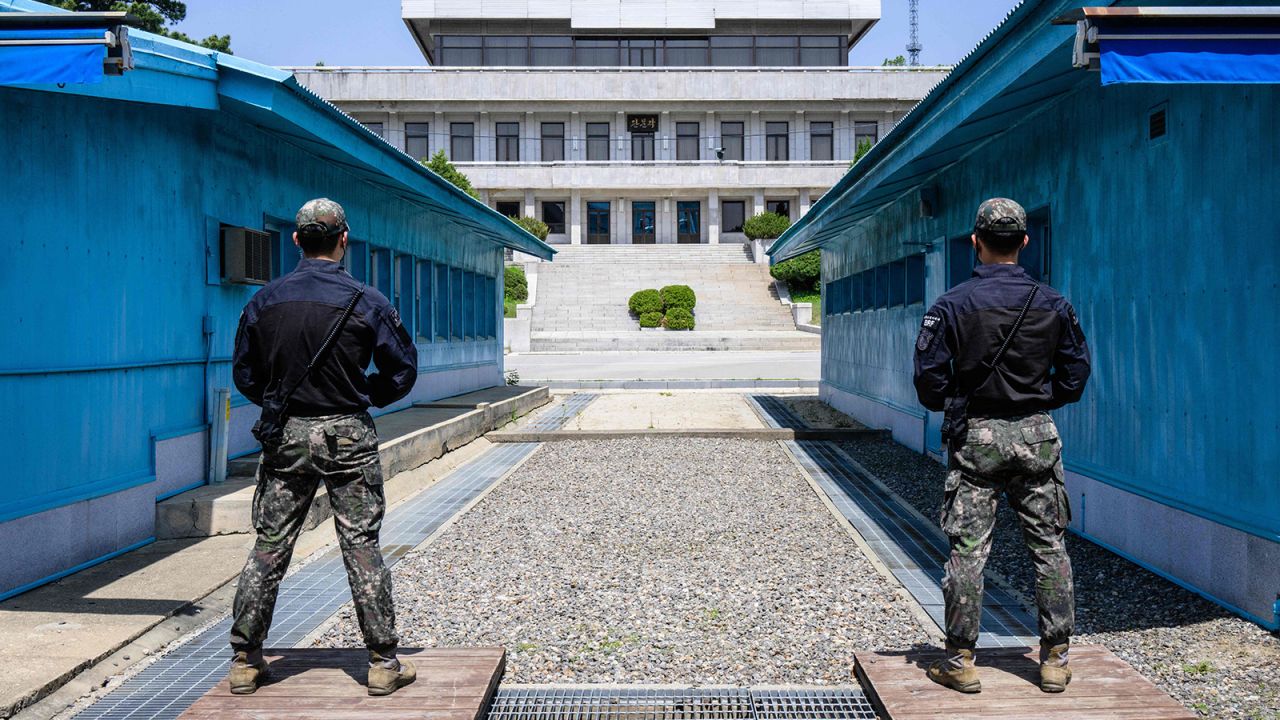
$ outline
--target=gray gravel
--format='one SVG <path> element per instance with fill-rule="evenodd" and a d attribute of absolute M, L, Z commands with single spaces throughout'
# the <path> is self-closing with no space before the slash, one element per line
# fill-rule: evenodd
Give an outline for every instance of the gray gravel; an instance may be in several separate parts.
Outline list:
<path fill-rule="evenodd" d="M 739 440 L 635 438 L 611 441 L 549 443 L 431 545 L 408 555 L 393 570 L 398 619 L 403 646 L 501 644 L 509 650 L 508 683 L 588 682 L 707 684 L 849 684 L 854 650 L 906 649 L 929 641 L 907 604 L 877 573 L 775 443 Z M 323 646 L 359 646 L 359 635 L 349 608 L 316 644 Z"/>
<path fill-rule="evenodd" d="M 1084 539 L 1069 534 L 1067 543 L 1075 571 L 1078 642 L 1103 644 L 1175 698 L 1204 717 L 1273 720 L 1280 718 L 1280 638 Z M 943 495 L 944 467 L 892 441 L 858 441 L 843 444 L 848 452 L 914 507 L 929 517 L 937 517 Z M 1031 595 L 1034 572 L 1022 543 L 1016 517 L 1002 502 L 988 568 Z"/>

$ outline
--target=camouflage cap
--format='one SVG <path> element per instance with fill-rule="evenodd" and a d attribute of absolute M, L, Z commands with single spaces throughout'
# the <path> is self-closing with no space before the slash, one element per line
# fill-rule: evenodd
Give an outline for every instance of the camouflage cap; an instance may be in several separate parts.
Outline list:
<path fill-rule="evenodd" d="M 975 222 L 975 230 L 986 230 L 998 233 L 1025 233 L 1027 227 L 1025 209 L 1015 201 L 1005 198 L 993 198 L 985 201 L 980 205 Z"/>
<path fill-rule="evenodd" d="M 303 205 L 296 215 L 297 230 L 300 235 L 315 237 L 328 237 L 348 230 L 344 209 L 336 202 L 326 198 L 317 198 L 309 201 Z"/>

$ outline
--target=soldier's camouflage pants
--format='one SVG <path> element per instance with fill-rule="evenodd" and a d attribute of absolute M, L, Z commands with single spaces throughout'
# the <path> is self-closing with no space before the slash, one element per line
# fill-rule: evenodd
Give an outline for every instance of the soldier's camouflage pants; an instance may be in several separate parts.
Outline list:
<path fill-rule="evenodd" d="M 1039 413 L 1017 418 L 999 419 L 971 418 L 965 443 L 951 450 L 941 524 L 950 541 L 950 555 L 943 584 L 948 642 L 960 648 L 973 649 L 978 638 L 984 588 L 983 570 L 989 555 L 998 500 L 1003 493 L 1020 520 L 1023 538 L 1031 554 L 1035 570 L 1039 627 L 1042 643 L 1055 644 L 1067 641 L 1074 628 L 1074 595 L 1071 564 L 1063 541 L 1070 519 L 1061 458 L 1061 444 L 1055 424 L 1047 414 Z"/>
<path fill-rule="evenodd" d="M 263 448 L 252 511 L 257 540 L 241 574 L 234 602 L 231 644 L 236 651 L 261 650 L 270 627 L 278 589 L 320 482 L 326 485 L 360 628 L 368 649 L 385 657 L 394 655 L 397 646 L 390 574 L 386 568 L 379 548 L 379 534 L 385 506 L 376 432 L 371 416 L 364 412 L 358 414 L 288 419 L 281 443 Z"/>

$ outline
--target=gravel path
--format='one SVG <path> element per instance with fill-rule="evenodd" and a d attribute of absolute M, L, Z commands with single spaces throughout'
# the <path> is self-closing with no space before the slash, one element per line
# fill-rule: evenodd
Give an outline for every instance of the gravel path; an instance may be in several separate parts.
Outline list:
<path fill-rule="evenodd" d="M 1103 644 L 1189 708 L 1210 719 L 1280 720 L 1280 638 L 1078 536 L 1068 535 L 1068 545 L 1074 568 L 1077 606 L 1077 642 Z M 943 498 L 944 466 L 891 441 L 861 441 L 844 443 L 845 450 L 927 517 L 937 517 Z M 1001 502 L 989 568 L 1029 596 L 1032 592 L 1034 572 L 1022 543 L 1016 516 Z"/>
<path fill-rule="evenodd" d="M 402 645 L 502 644 L 509 650 L 508 683 L 583 682 L 709 684 L 850 684 L 854 650 L 903 649 L 929 641 L 907 605 L 876 571 L 817 498 L 778 444 L 740 440 L 634 438 L 613 441 L 549 443 L 429 547 L 409 554 L 393 570 Z M 359 636 L 349 606 L 317 644 L 323 646 L 359 646 Z"/>

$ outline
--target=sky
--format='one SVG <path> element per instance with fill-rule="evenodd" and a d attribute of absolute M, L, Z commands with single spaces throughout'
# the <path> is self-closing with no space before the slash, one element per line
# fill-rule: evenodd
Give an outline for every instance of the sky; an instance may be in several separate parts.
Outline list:
<path fill-rule="evenodd" d="M 426 63 L 400 17 L 400 0 L 243 0 L 187 0 L 187 18 L 176 28 L 198 39 L 213 34 L 231 34 L 233 52 L 248 59 L 278 66 L 312 65 L 321 60 L 327 65 L 421 65 Z M 1016 0 L 920 0 L 921 64 L 955 64 L 1016 6 Z M 905 53 L 908 36 L 908 4 L 906 0 L 882 0 L 882 18 L 853 50 L 849 58 L 853 65 L 880 65 L 884 59 Z"/>

